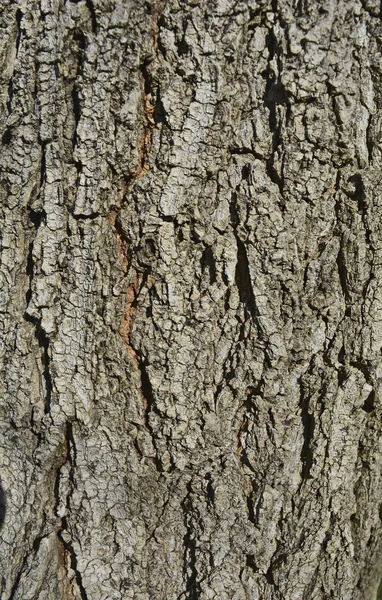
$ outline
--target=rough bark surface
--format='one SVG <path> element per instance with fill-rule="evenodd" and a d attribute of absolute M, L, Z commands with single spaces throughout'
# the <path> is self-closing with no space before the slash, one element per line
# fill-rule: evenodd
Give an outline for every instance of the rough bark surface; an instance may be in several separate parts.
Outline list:
<path fill-rule="evenodd" d="M 382 569 L 381 519 L 382 301 L 382 31 L 379 1 L 367 0 L 2 0 L 0 17 L 1 239 L 0 296 L 1 323 L 0 586 L 1 600 L 282 600 L 375 600 Z"/>

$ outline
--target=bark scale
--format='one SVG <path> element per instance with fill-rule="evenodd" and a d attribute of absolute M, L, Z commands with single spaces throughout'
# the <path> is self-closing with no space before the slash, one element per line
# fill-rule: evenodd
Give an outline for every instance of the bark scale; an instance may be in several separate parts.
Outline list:
<path fill-rule="evenodd" d="M 380 6 L 375 0 L 159 0 L 3 0 L 0 22 L 1 232 L 1 318 L 0 593 L 3 600 L 148 600 L 155 599 L 362 600 L 375 598 L 382 569 L 381 523 L 382 245 L 382 71 Z"/>

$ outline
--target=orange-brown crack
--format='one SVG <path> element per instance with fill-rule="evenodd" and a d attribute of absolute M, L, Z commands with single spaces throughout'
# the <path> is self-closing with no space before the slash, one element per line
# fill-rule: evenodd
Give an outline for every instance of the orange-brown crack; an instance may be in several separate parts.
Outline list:
<path fill-rule="evenodd" d="M 140 281 L 139 276 L 137 276 L 134 282 L 130 284 L 127 290 L 127 302 L 124 315 L 123 314 L 119 333 L 130 357 L 133 364 L 138 371 L 141 358 L 130 343 L 130 337 L 132 330 L 136 308 L 135 303 Z M 137 390 L 142 400 L 145 412 L 147 409 L 149 404 L 147 399 L 144 394 L 142 387 L 136 387 Z"/>
<path fill-rule="evenodd" d="M 150 169 L 148 159 L 152 143 L 152 131 L 155 126 L 155 121 L 154 116 L 155 108 L 152 102 L 152 95 L 151 91 L 147 91 L 146 86 L 148 75 L 146 70 L 146 75 L 142 72 L 142 106 L 147 124 L 142 133 L 137 167 L 133 174 L 128 176 L 123 187 L 118 194 L 118 206 L 109 213 L 109 220 L 117 239 L 122 271 L 124 278 L 127 274 L 129 266 L 127 245 L 122 236 L 121 226 L 117 221 L 122 209 L 126 203 L 126 194 L 130 185 L 145 175 Z M 135 307 L 134 302 L 136 298 L 139 284 L 139 275 L 134 282 L 128 287 L 127 294 L 127 303 L 120 327 L 120 335 L 135 365 L 138 366 L 140 358 L 131 346 L 129 342 L 134 317 Z M 158 23 L 159 17 L 166 3 L 166 0 L 158 0 L 153 11 L 152 18 L 152 37 L 154 50 L 157 54 L 158 44 L 159 25 Z M 143 398 L 144 398 L 142 390 L 140 390 Z"/>
<path fill-rule="evenodd" d="M 126 194 L 130 185 L 145 175 L 150 169 L 148 159 L 152 143 L 152 131 L 155 126 L 155 120 L 154 118 L 155 108 L 152 102 L 152 95 L 151 91 L 146 91 L 146 81 L 148 74 L 146 70 L 146 75 L 142 72 L 142 106 L 147 124 L 142 133 L 137 167 L 135 171 L 127 177 L 124 185 L 118 195 L 118 207 L 109 213 L 109 220 L 112 226 L 118 241 L 119 251 L 121 259 L 122 270 L 124 277 L 127 273 L 128 267 L 128 263 L 126 242 L 123 240 L 119 230 L 116 226 L 117 219 L 123 207 L 126 203 Z M 157 51 L 157 40 L 159 28 L 158 23 L 158 19 L 165 5 L 166 0 L 159 0 L 156 4 L 153 12 L 152 19 L 153 43 L 155 51 Z"/>
<path fill-rule="evenodd" d="M 73 586 L 73 579 L 69 579 L 68 572 L 68 563 L 70 560 L 70 555 L 64 546 L 63 542 L 57 537 L 58 549 L 58 580 L 61 584 L 63 593 L 63 598 L 66 598 L 68 600 L 76 600 L 74 593 Z"/>
<path fill-rule="evenodd" d="M 132 182 L 137 180 L 144 176 L 149 170 L 149 166 L 147 160 L 147 156 L 151 146 L 151 130 L 146 129 L 142 134 L 140 152 L 138 165 L 134 173 L 128 177 L 123 188 L 118 195 L 118 199 L 119 203 L 118 207 L 113 210 L 109 213 L 109 221 L 113 227 L 113 231 L 117 239 L 123 276 L 126 276 L 128 269 L 128 251 L 126 242 L 122 237 L 120 229 L 116 224 L 121 211 L 126 201 L 125 196 L 128 188 Z"/>
<path fill-rule="evenodd" d="M 146 94 L 145 94 L 143 98 L 143 106 L 145 115 L 150 127 L 153 128 L 155 127 L 154 113 L 155 109 L 154 105 L 152 103 L 152 96 L 151 92 Z M 150 136 L 150 147 L 151 145 L 151 134 Z"/>
<path fill-rule="evenodd" d="M 151 130 L 143 131 L 139 160 L 136 171 L 127 179 L 125 184 L 119 195 L 119 206 L 110 212 L 109 217 L 109 221 L 113 227 L 113 231 L 117 239 L 123 277 L 127 275 L 129 264 L 127 242 L 123 239 L 121 228 L 117 220 L 126 201 L 125 197 L 128 187 L 132 182 L 142 177 L 148 172 L 149 168 L 146 159 L 151 143 Z M 138 357 L 129 342 L 130 334 L 132 329 L 133 317 L 135 310 L 134 303 L 139 285 L 139 276 L 137 276 L 134 282 L 130 284 L 127 290 L 127 301 L 125 310 L 120 327 L 120 335 L 134 363 L 138 365 Z"/>

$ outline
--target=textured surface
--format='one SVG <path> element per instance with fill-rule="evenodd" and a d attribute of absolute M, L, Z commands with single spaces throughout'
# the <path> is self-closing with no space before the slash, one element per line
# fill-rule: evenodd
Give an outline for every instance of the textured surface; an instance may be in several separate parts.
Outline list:
<path fill-rule="evenodd" d="M 3 0 L 0 17 L 1 251 L 0 282 L 1 431 L 0 474 L 0 590 L 2 600 L 282 600 L 374 600 L 382 569 L 381 521 L 382 295 L 382 31 L 379 2 L 372 0 L 162 0 L 156 3 L 136 0 Z"/>

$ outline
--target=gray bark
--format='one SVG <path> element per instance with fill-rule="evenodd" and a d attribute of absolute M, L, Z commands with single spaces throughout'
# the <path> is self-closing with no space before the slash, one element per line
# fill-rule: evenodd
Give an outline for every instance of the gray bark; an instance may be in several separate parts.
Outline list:
<path fill-rule="evenodd" d="M 2 600 L 208 600 L 375 600 L 382 569 L 381 521 L 382 293 L 382 32 L 379 1 L 373 0 L 34 0 L 2 0 L 0 20 L 1 235 L 0 298 L 1 321 L 0 588 Z"/>

